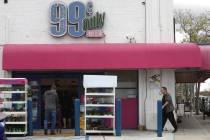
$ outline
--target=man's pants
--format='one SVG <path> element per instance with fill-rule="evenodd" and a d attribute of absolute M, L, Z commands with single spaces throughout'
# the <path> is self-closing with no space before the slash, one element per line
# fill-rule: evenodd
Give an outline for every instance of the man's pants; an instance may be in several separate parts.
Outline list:
<path fill-rule="evenodd" d="M 51 120 L 51 132 L 54 132 L 56 123 L 56 111 L 54 110 L 45 110 L 45 116 L 44 125 L 44 129 L 47 130 L 48 128 L 48 123 L 50 117 Z"/>
<path fill-rule="evenodd" d="M 162 125 L 162 129 L 163 129 L 168 118 L 174 128 L 175 129 L 177 129 L 177 125 L 174 117 L 173 111 L 171 112 L 169 112 L 167 113 L 163 111 L 163 115 L 162 120 L 163 118 Z"/>

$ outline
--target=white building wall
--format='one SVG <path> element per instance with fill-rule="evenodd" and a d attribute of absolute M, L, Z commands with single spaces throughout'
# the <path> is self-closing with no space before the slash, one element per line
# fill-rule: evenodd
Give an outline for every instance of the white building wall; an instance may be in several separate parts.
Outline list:
<path fill-rule="evenodd" d="M 172 43 L 174 39 L 173 22 L 173 0 L 146 0 L 146 42 L 149 43 Z"/>
<path fill-rule="evenodd" d="M 147 75 L 147 70 L 143 69 L 141 69 L 138 71 L 139 87 L 138 85 L 139 91 L 138 90 L 139 94 L 139 113 L 138 111 L 139 115 L 139 128 L 141 129 L 145 129 L 146 125 L 146 110 L 145 106 L 146 107 L 147 91 L 147 77 L 146 79 Z"/>
<path fill-rule="evenodd" d="M 156 127 L 157 117 L 157 100 L 161 98 L 161 96 L 159 94 L 161 83 L 155 83 L 151 82 L 151 76 L 156 75 L 161 75 L 161 71 L 157 69 L 152 69 L 154 70 L 147 70 L 147 93 L 146 93 L 147 95 L 145 107 L 146 109 L 146 129 L 152 130 L 158 128 Z"/>
<path fill-rule="evenodd" d="M 174 105 L 174 107 L 176 103 L 175 100 L 175 74 L 174 70 L 162 70 L 162 86 L 163 86 L 167 87 L 168 91 L 172 98 Z M 169 130 L 173 130 L 173 128 L 170 122 L 168 120 L 165 127 L 165 129 Z M 176 118 L 176 115 L 175 116 Z"/>
<path fill-rule="evenodd" d="M 143 127 L 147 127 L 145 128 L 151 130 L 156 130 L 157 126 L 157 100 L 162 98 L 159 94 L 161 85 L 162 86 L 166 86 L 172 97 L 175 105 L 175 71 L 173 70 L 157 70 L 159 69 L 153 70 L 149 69 L 145 71 L 139 69 L 139 122 L 139 126 Z M 147 0 L 146 3 L 146 43 L 173 43 L 174 37 L 173 32 L 173 0 Z M 159 85 L 154 86 L 149 82 L 149 78 L 156 74 L 160 74 L 160 77 L 161 81 Z M 165 128 L 168 129 L 172 129 L 171 124 L 167 123 Z M 147 77 L 146 87 L 145 85 L 145 77 Z"/>
<path fill-rule="evenodd" d="M 4 72 L 2 66 L 2 60 L 3 56 L 1 55 L 0 56 L 0 63 L 1 61 L 0 70 L 0 79 L 2 77 L 3 79 L 4 75 Z M 3 46 L 0 46 L 0 54 L 4 54 L 3 53 Z"/>
<path fill-rule="evenodd" d="M 103 29 L 105 33 L 106 37 L 101 39 L 88 39 L 84 37 L 82 38 L 74 38 L 67 35 L 63 37 L 59 38 L 55 38 L 49 35 L 49 7 L 52 1 L 54 0 L 9 0 L 8 4 L 4 4 L 3 2 L 0 2 L 0 16 L 2 16 L 9 21 L 9 34 L 8 43 L 15 44 L 31 44 L 35 43 L 38 44 L 45 43 L 50 44 L 54 44 L 85 43 L 129 43 L 125 36 L 130 36 L 135 37 L 136 42 L 145 42 L 145 9 L 143 4 L 142 6 L 142 0 L 92 0 L 94 5 L 94 12 L 98 11 L 106 13 L 105 24 Z M 68 4 L 76 0 L 60 0 Z M 85 3 L 89 0 L 79 0 Z"/>

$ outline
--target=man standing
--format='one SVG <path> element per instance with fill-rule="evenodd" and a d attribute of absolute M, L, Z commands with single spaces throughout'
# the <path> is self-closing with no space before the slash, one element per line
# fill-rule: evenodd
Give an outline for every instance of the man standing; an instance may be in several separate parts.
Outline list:
<path fill-rule="evenodd" d="M 162 102 L 163 117 L 162 128 L 163 129 L 168 118 L 169 120 L 174 128 L 173 134 L 174 133 L 177 131 L 177 125 L 175 120 L 173 110 L 174 112 L 174 107 L 171 96 L 167 91 L 167 88 L 165 87 L 161 87 L 160 93 L 163 95 Z"/>
<path fill-rule="evenodd" d="M 45 110 L 45 118 L 44 123 L 45 135 L 47 135 L 48 127 L 48 121 L 50 117 L 51 119 L 51 135 L 54 135 L 55 133 L 56 117 L 56 107 L 58 103 L 58 98 L 56 90 L 56 86 L 54 85 L 52 85 L 50 90 L 47 90 L 44 94 Z"/>

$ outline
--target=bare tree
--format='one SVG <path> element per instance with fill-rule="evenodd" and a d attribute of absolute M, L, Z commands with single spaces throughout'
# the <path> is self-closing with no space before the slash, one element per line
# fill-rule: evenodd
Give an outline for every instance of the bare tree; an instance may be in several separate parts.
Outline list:
<path fill-rule="evenodd" d="M 210 30 L 210 23 L 209 12 L 201 13 L 200 14 L 193 12 L 190 10 L 177 10 L 174 12 L 174 16 L 176 25 L 176 31 L 177 31 L 184 34 L 185 35 L 183 41 L 184 42 L 190 42 L 201 43 L 205 43 L 210 42 L 210 36 L 209 38 Z"/>
<path fill-rule="evenodd" d="M 183 38 L 182 42 L 204 43 L 210 43 L 210 12 L 207 11 L 202 13 L 197 13 L 193 12 L 190 10 L 184 9 L 186 10 L 177 10 L 174 12 L 174 16 L 176 25 L 176 31 L 180 32 L 180 33 L 184 34 L 184 38 Z M 191 94 L 191 99 L 192 102 L 192 97 L 195 102 L 196 114 L 199 114 L 199 98 L 200 84 L 199 82 L 195 84 L 196 90 L 196 100 L 195 97 L 193 94 Z M 188 98 L 187 94 L 185 94 L 186 99 Z M 189 86 L 194 87 L 193 85 L 189 85 Z M 185 86 L 187 85 L 185 83 L 183 86 Z M 187 89 L 190 89 L 190 87 L 188 87 Z M 185 91 L 186 93 L 186 90 L 184 90 Z M 193 95 L 193 98 L 192 96 Z"/>

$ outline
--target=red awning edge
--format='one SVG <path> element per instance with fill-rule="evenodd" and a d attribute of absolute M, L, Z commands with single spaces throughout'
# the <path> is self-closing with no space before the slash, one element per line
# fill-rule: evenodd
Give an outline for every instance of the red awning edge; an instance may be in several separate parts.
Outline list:
<path fill-rule="evenodd" d="M 3 53 L 3 70 L 15 71 L 30 70 L 34 71 L 41 70 L 85 70 L 120 69 L 130 69 L 153 68 L 170 68 L 174 69 L 181 68 L 202 68 L 202 59 L 199 47 L 194 44 L 65 44 L 67 45 L 59 44 L 8 44 L 4 46 Z"/>

